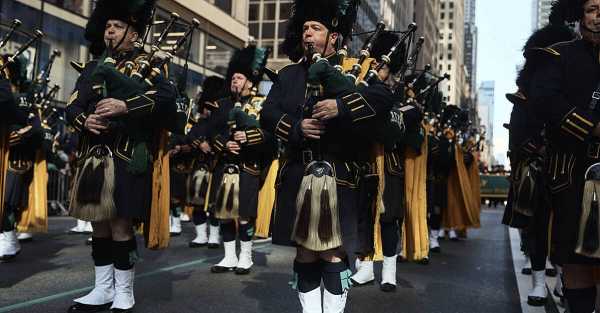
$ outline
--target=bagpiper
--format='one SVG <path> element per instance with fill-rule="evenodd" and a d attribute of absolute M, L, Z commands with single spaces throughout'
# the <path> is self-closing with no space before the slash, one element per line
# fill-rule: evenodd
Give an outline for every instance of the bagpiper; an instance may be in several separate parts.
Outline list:
<path fill-rule="evenodd" d="M 272 135 L 260 128 L 258 120 L 263 99 L 256 94 L 268 56 L 268 50 L 251 45 L 236 52 L 229 63 L 226 87 L 228 84 L 232 95 L 217 101 L 218 109 L 211 114 L 210 122 L 214 136 L 212 137 L 213 147 L 218 159 L 212 180 L 216 188 L 212 211 L 219 220 L 225 254 L 223 259 L 211 268 L 212 273 L 222 273 L 232 271 L 239 275 L 248 274 L 253 264 L 252 255 L 252 241 L 255 230 L 255 221 L 257 216 L 258 198 L 261 182 L 261 173 L 271 161 L 273 148 Z M 240 249 L 239 258 L 236 252 L 236 236 L 240 241 Z"/>
<path fill-rule="evenodd" d="M 405 151 L 410 136 L 419 135 L 420 125 L 420 110 L 414 106 L 402 103 L 400 98 L 394 95 L 395 102 L 388 115 L 375 132 L 377 136 L 373 139 L 383 147 L 380 173 L 373 173 L 382 176 L 378 178 L 379 184 L 383 184 L 380 197 L 381 201 L 374 201 L 375 205 L 362 209 L 369 214 L 365 220 L 370 224 L 379 223 L 379 231 L 378 236 L 381 240 L 383 256 L 382 278 L 380 289 L 385 292 L 396 291 L 396 275 L 397 251 L 399 240 L 400 228 L 404 221 L 406 206 L 404 169 Z M 370 241 L 369 249 L 358 254 L 363 255 L 363 259 L 358 258 L 356 264 L 357 271 L 352 277 L 353 285 L 366 285 L 375 280 L 373 261 L 375 252 L 374 231 L 377 227 L 359 227 L 359 233 L 363 228 L 367 230 L 364 241 Z M 404 49 L 398 49 L 396 53 L 392 55 L 392 61 L 381 69 L 378 74 L 381 80 L 391 85 L 394 80 L 390 79 L 401 70 L 406 55 Z M 386 55 L 399 39 L 396 34 L 386 31 L 380 35 L 374 43 L 371 55 L 375 60 L 381 60 L 382 56 Z M 374 69 L 378 63 L 374 61 L 371 65 Z M 377 184 L 369 189 L 377 191 Z M 417 140 L 418 151 L 422 141 Z M 364 256 L 364 252 L 370 252 L 371 255 Z M 368 138 L 362 140 L 369 142 Z"/>
<path fill-rule="evenodd" d="M 545 156 L 544 150 L 543 123 L 534 113 L 528 98 L 532 75 L 540 65 L 541 49 L 557 43 L 569 41 L 575 39 L 575 33 L 565 24 L 565 11 L 564 4 L 560 2 L 554 2 L 552 7 L 548 25 L 538 30 L 531 35 L 523 48 L 525 63 L 519 72 L 516 81 L 518 89 L 516 93 L 510 93 L 505 96 L 513 104 L 509 127 L 509 155 L 512 171 L 510 196 L 503 220 L 504 224 L 521 229 L 522 243 L 526 254 L 530 260 L 530 267 L 532 278 L 532 287 L 528 295 L 528 304 L 534 306 L 544 306 L 547 300 L 546 275 L 546 262 L 548 254 L 548 247 L 551 205 L 547 196 L 543 176 L 543 164 Z M 554 288 L 554 293 L 562 297 L 562 282 L 560 265 L 555 265 L 559 278 Z"/>
<path fill-rule="evenodd" d="M 35 169 L 46 175 L 46 167 L 41 165 L 44 156 L 41 151 L 44 134 L 39 118 L 32 114 L 26 96 L 27 79 L 25 70 L 26 62 L 25 58 L 17 58 L 6 66 L 11 90 L 16 96 L 15 100 L 18 106 L 15 112 L 21 122 L 14 122 L 8 125 L 9 134 L 8 169 L 4 189 L 3 211 L 0 240 L 0 261 L 7 261 L 13 259 L 21 250 L 16 231 L 17 227 L 24 213 L 30 205 L 33 206 L 37 200 L 44 204 L 47 199 L 33 199 L 38 195 L 30 193 L 30 185 L 34 179 Z M 3 62 L 8 62 L 10 55 L 2 55 Z"/>
<path fill-rule="evenodd" d="M 192 152 L 195 156 L 196 160 L 194 171 L 189 181 L 188 188 L 188 202 L 192 205 L 193 209 L 192 220 L 195 226 L 196 236 L 189 244 L 189 248 L 194 248 L 206 246 L 211 249 L 215 249 L 219 247 L 220 243 L 219 230 L 219 220 L 208 210 L 211 185 L 217 183 L 212 180 L 212 175 L 215 165 L 214 152 L 210 144 L 212 128 L 210 122 L 210 117 L 213 111 L 218 108 L 217 100 L 221 99 L 224 94 L 225 80 L 216 76 L 210 76 L 205 79 L 202 86 L 202 93 L 197 101 L 199 116 L 197 123 L 193 125 L 188 135 Z"/>
<path fill-rule="evenodd" d="M 294 274 L 293 286 L 297 291 L 304 312 L 344 312 L 350 281 L 349 255 L 354 253 L 357 239 L 358 193 L 356 189 L 358 170 L 353 162 L 358 161 L 355 139 L 352 135 L 390 109 L 392 94 L 380 81 L 359 90 L 355 85 L 357 75 L 351 79 L 333 66 L 342 65 L 342 54 L 336 54 L 336 47 L 349 37 L 356 17 L 357 1 L 295 1 L 282 46 L 282 50 L 295 64 L 288 65 L 278 72 L 278 79 L 271 88 L 261 112 L 261 123 L 269 132 L 273 132 L 284 144 L 284 152 L 281 156 L 272 237 L 273 243 L 298 246 L 293 266 Z M 362 62 L 355 62 L 353 73 L 360 74 Z M 322 281 L 325 287 L 322 295 L 320 286 Z M 365 133 L 369 133 L 369 129 L 362 129 Z"/>
<path fill-rule="evenodd" d="M 75 300 L 67 312 L 97 312 L 109 310 L 113 312 L 132 312 L 135 304 L 133 285 L 135 264 L 138 256 L 134 225 L 143 221 L 145 227 L 150 227 L 164 216 L 156 213 L 168 211 L 168 191 L 168 183 L 152 175 L 169 170 L 162 162 L 166 148 L 166 128 L 175 130 L 178 125 L 165 125 L 177 120 L 176 94 L 175 87 L 167 80 L 163 61 L 158 61 L 141 49 L 137 49 L 135 43 L 143 38 L 152 17 L 154 0 L 116 1 L 99 0 L 85 29 L 85 38 L 89 41 L 92 54 L 102 56 L 85 64 L 66 108 L 67 118 L 80 135 L 77 170 L 70 203 L 70 215 L 93 223 L 92 257 L 95 267 L 95 285 L 91 292 Z M 163 236 L 152 231 L 147 234 L 147 246 L 157 248 L 164 247 L 168 242 L 168 233 Z M 153 185 L 165 193 L 158 196 Z"/>

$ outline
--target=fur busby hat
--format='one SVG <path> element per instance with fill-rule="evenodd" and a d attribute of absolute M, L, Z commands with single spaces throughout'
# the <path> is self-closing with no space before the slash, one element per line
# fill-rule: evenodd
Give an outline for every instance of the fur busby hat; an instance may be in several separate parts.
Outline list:
<path fill-rule="evenodd" d="M 236 51 L 229 62 L 227 73 L 227 81 L 231 81 L 232 76 L 236 73 L 244 74 L 248 80 L 252 81 L 255 86 L 259 83 L 262 78 L 270 51 L 268 48 L 259 48 L 254 45 L 251 45 L 247 47 Z"/>
<path fill-rule="evenodd" d="M 286 31 L 285 39 L 281 45 L 281 50 L 294 62 L 298 61 L 303 55 L 303 50 L 301 45 L 303 30 L 303 26 L 306 21 L 316 21 L 321 23 L 327 27 L 330 32 L 337 32 L 343 37 L 350 36 L 356 17 L 359 0 L 295 0 L 292 6 L 291 12 Z"/>
<path fill-rule="evenodd" d="M 202 88 L 202 94 L 198 97 L 197 102 L 200 109 L 205 109 L 212 110 L 216 108 L 214 104 L 210 104 L 226 96 L 225 87 L 225 80 L 219 77 L 215 76 L 209 76 L 203 81 Z"/>
<path fill-rule="evenodd" d="M 393 46 L 399 39 L 399 36 L 392 32 L 386 31 L 379 35 L 372 48 L 371 52 L 371 56 L 376 59 L 380 60 L 382 56 L 387 54 Z M 403 61 L 405 57 L 405 47 L 404 42 L 394 53 L 391 57 L 391 61 L 389 65 L 388 65 L 392 74 L 396 74 L 401 68 Z"/>
<path fill-rule="evenodd" d="M 107 21 L 112 19 L 122 21 L 126 23 L 141 36 L 143 36 L 147 27 L 150 23 L 152 18 L 152 14 L 156 0 L 98 0 L 94 9 L 86 26 L 84 36 L 90 43 L 90 49 L 92 54 L 97 55 L 101 54 L 104 49 L 104 32 Z"/>
<path fill-rule="evenodd" d="M 566 4 L 565 0 L 555 1 L 552 6 L 548 25 L 535 31 L 528 39 L 524 45 L 523 50 L 526 61 L 523 67 L 519 72 L 517 78 L 516 83 L 519 89 L 516 93 L 506 94 L 506 98 L 514 104 L 523 103 L 527 100 L 527 96 L 526 92 L 529 88 L 531 78 L 540 61 L 540 52 L 545 48 L 557 43 L 571 40 L 575 38 L 576 34 L 566 24 L 569 20 L 570 13 L 569 8 Z M 568 2 L 580 2 L 578 0 Z"/>
<path fill-rule="evenodd" d="M 583 8 L 585 4 L 589 0 L 558 0 L 552 3 L 553 11 L 556 6 L 559 10 L 556 12 L 560 12 L 560 17 L 570 23 L 576 22 L 582 19 L 584 14 Z M 550 15 L 550 19 L 552 22 L 552 12 Z"/>

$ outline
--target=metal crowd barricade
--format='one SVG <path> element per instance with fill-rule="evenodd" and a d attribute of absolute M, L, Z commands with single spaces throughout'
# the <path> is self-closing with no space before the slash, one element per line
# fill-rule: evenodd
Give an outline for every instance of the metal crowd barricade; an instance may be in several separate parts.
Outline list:
<path fill-rule="evenodd" d="M 69 171 L 59 170 L 55 167 L 49 165 L 48 170 L 48 178 L 47 193 L 49 209 L 49 215 L 61 215 L 63 216 L 68 214 L 68 205 L 69 207 L 68 199 L 71 175 L 70 175 Z"/>

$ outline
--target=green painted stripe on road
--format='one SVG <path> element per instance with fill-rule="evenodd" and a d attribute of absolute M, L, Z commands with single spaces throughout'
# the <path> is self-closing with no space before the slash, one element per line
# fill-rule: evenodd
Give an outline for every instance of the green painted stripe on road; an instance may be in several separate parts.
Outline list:
<path fill-rule="evenodd" d="M 91 290 L 93 287 L 85 287 L 63 292 L 48 296 L 30 300 L 23 302 L 3 307 L 0 307 L 0 313 L 9 312 L 13 310 L 21 309 L 45 303 L 69 296 L 71 296 Z M 136 280 L 142 278 L 152 276 L 163 273 L 172 271 L 178 269 L 195 266 L 196 265 L 203 265 L 213 260 L 221 258 L 223 256 L 216 256 L 212 257 L 208 257 L 197 260 L 161 268 L 148 272 L 136 275 Z M 259 252 L 264 252 L 270 246 L 265 243 L 259 244 L 260 246 L 252 250 Z"/>

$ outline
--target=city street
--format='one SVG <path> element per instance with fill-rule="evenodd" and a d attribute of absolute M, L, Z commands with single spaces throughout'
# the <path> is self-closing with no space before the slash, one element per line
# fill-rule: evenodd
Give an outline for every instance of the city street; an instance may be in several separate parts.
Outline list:
<path fill-rule="evenodd" d="M 379 291 L 378 284 L 352 289 L 346 312 L 354 313 L 365 312 L 439 313 L 522 312 L 517 278 L 528 286 L 530 279 L 519 273 L 515 276 L 509 232 L 505 226 L 500 225 L 501 210 L 484 210 L 482 214 L 482 229 L 469 231 L 469 239 L 460 242 L 442 241 L 442 254 L 432 256 L 429 266 L 405 262 L 398 265 L 398 288 L 396 293 L 387 294 Z M 265 242 L 255 244 L 255 266 L 249 276 L 210 273 L 210 266 L 221 258 L 222 250 L 191 249 L 186 246 L 193 235 L 192 224 L 186 223 L 183 236 L 173 238 L 170 249 L 156 252 L 140 248 L 141 260 L 137 267 L 136 290 L 136 312 L 152 313 L 156 312 L 181 313 L 208 312 L 301 312 L 297 296 L 289 286 L 293 249 L 275 246 Z M 23 251 L 14 262 L 0 264 L 0 312 L 34 313 L 39 312 L 65 312 L 72 299 L 87 292 L 93 280 L 89 247 L 84 245 L 85 236 L 64 233 L 75 223 L 69 218 L 51 218 L 49 234 L 36 236 L 34 241 L 23 245 Z M 524 312 L 557 312 L 552 302 L 545 310 L 527 310 Z"/>

